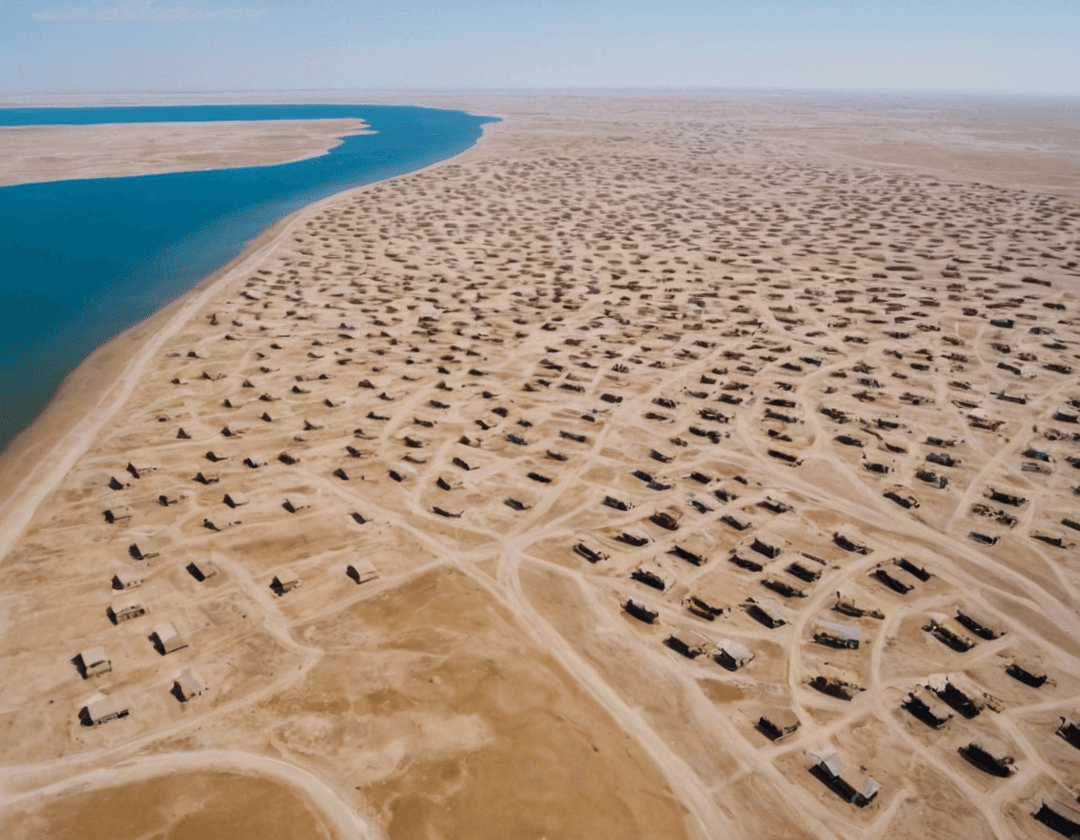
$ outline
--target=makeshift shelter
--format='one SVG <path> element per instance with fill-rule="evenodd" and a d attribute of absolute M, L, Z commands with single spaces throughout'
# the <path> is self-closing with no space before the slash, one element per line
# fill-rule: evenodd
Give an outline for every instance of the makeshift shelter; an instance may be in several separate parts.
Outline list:
<path fill-rule="evenodd" d="M 780 740 L 796 731 L 800 727 L 800 722 L 796 715 L 789 710 L 774 710 L 760 716 L 756 726 L 757 730 L 774 742 Z"/>
<path fill-rule="evenodd" d="M 85 701 L 84 705 L 79 714 L 83 726 L 97 726 L 112 720 L 125 717 L 129 714 L 128 704 L 122 695 L 109 695 L 102 692 L 97 692 Z"/>
<path fill-rule="evenodd" d="M 843 779 L 844 766 L 833 749 L 815 750 L 811 754 L 818 762 L 810 768 L 810 772 L 843 799 L 863 808 L 875 798 L 880 789 L 880 784 L 867 776 L 858 788 Z"/>
<path fill-rule="evenodd" d="M 161 654 L 165 655 L 187 647 L 188 643 L 173 622 L 167 622 L 157 626 L 153 634 L 156 639 L 155 645 Z"/>
<path fill-rule="evenodd" d="M 282 570 L 279 574 L 274 577 L 270 585 L 271 589 L 280 596 L 293 590 L 301 585 L 301 580 L 297 574 L 290 570 Z"/>
<path fill-rule="evenodd" d="M 823 621 L 819 623 L 822 630 L 814 633 L 813 640 L 822 645 L 839 649 L 858 649 L 861 642 L 861 629 Z"/>
<path fill-rule="evenodd" d="M 201 582 L 217 574 L 217 569 L 210 561 L 204 560 L 199 560 L 189 563 L 186 569 L 195 579 Z"/>
<path fill-rule="evenodd" d="M 92 677 L 96 677 L 112 671 L 112 665 L 101 645 L 84 650 L 80 655 L 82 665 L 82 669 L 84 679 Z"/>
<path fill-rule="evenodd" d="M 131 620 L 147 613 L 147 608 L 138 597 L 132 594 L 128 594 L 117 597 L 113 600 L 109 610 L 115 623 Z"/>
<path fill-rule="evenodd" d="M 369 568 L 363 571 L 359 571 L 351 564 L 346 566 L 346 575 L 357 584 L 362 584 L 378 578 L 380 574 L 373 568 Z"/>
<path fill-rule="evenodd" d="M 735 671 L 748 664 L 753 660 L 754 654 L 749 648 L 740 642 L 727 639 L 723 639 L 717 645 L 714 655 L 715 661 L 723 667 L 730 671 Z"/>
<path fill-rule="evenodd" d="M 204 682 L 193 672 L 191 668 L 186 668 L 179 673 L 174 682 L 172 693 L 182 702 L 186 702 L 192 698 L 201 695 L 206 688 Z"/>
<path fill-rule="evenodd" d="M 144 576 L 139 570 L 124 570 L 115 574 L 112 579 L 112 586 L 114 590 L 127 590 L 143 584 Z"/>

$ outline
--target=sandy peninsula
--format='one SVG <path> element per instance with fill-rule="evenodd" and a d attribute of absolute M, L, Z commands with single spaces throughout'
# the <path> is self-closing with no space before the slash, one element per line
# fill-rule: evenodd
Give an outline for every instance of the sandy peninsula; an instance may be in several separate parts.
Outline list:
<path fill-rule="evenodd" d="M 1 662 L 0 718 L 3 837 L 222 837 L 245 825 L 267 837 L 494 838 L 1026 838 L 1054 840 L 1080 819 L 1080 204 L 1073 190 L 1080 177 L 1068 124 L 1052 137 L 1019 105 L 1007 139 L 959 105 L 715 93 L 690 95 L 429 97 L 426 102 L 502 115 L 474 149 L 430 169 L 333 197 L 288 219 L 221 274 L 96 354 L 3 459 L 8 482 L 0 504 Z M 914 131 L 923 139 L 906 158 L 902 140 Z"/>
<path fill-rule="evenodd" d="M 369 133 L 367 125 L 359 119 L 325 119 L 168 123 L 34 126 L 0 127 L 0 186 L 47 181 L 115 177 L 287 163 L 319 156 L 340 144 L 340 138 Z"/>

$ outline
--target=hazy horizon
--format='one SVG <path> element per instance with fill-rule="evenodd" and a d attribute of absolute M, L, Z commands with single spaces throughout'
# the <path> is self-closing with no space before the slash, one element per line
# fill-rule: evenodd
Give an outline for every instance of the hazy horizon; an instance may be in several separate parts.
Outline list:
<path fill-rule="evenodd" d="M 361 90 L 781 90 L 998 94 L 1072 97 L 1080 94 L 1080 6 L 1056 0 L 827 0 L 767 0 L 754 4 L 676 0 L 662 8 L 637 0 L 616 4 L 599 0 L 500 3 L 493 0 L 416 0 L 410 3 L 373 2 L 362 7 L 344 0 L 323 0 L 302 4 L 280 0 L 34 0 L 0 5 L 0 94 Z"/>

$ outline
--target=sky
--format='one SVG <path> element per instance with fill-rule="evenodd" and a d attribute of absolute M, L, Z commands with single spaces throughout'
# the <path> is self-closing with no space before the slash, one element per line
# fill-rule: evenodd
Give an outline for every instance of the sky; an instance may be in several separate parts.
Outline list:
<path fill-rule="evenodd" d="M 650 0 L 517 0 L 301 0 L 34 0 L 23 2 L 0 1 L 0 93 L 368 89 L 737 88 L 925 90 L 1080 95 L 1080 0 Z"/>

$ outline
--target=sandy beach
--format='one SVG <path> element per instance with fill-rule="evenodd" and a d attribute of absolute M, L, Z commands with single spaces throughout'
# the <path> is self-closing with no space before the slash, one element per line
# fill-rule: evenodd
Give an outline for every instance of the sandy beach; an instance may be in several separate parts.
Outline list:
<path fill-rule="evenodd" d="M 475 147 L 444 164 L 327 199 L 278 224 L 225 270 L 94 355 L 0 460 L 7 481 L 0 503 L 0 669 L 12 677 L 0 684 L 0 833 L 9 838 L 217 837 L 243 824 L 267 837 L 466 838 L 1059 838 L 1032 814 L 1080 810 L 1080 152 L 1077 120 L 1035 103 L 1002 104 L 988 123 L 972 103 L 705 93 L 681 95 L 417 95 L 411 101 L 501 115 Z M 337 126 L 241 138 L 271 159 L 330 142 Z M 104 143 L 127 161 L 150 141 L 136 133 Z M 203 160 L 224 160 L 223 133 L 195 140 Z M 145 167 L 178 165 L 155 150 Z"/>
<path fill-rule="evenodd" d="M 322 119 L 175 123 L 35 126 L 0 127 L 0 185 L 78 179 L 115 177 L 287 163 L 319 156 L 340 143 L 340 138 L 370 133 L 360 119 Z"/>

